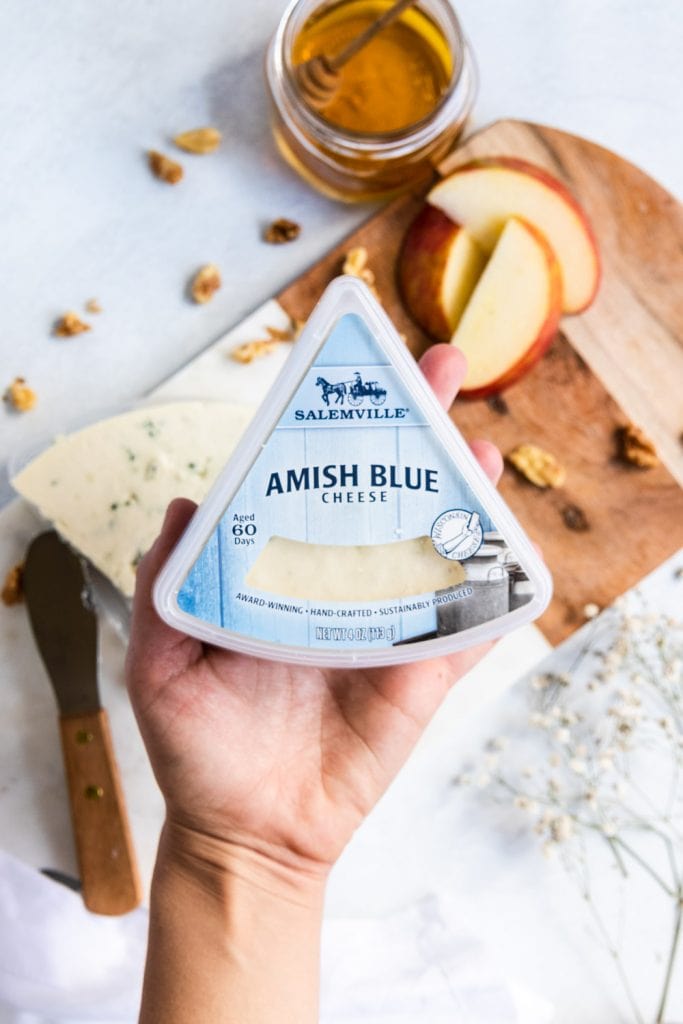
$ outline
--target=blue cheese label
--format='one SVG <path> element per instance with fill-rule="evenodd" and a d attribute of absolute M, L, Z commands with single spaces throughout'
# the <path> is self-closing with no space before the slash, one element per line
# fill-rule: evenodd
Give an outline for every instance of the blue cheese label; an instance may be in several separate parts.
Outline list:
<path fill-rule="evenodd" d="M 176 602 L 187 623 L 193 619 L 239 637 L 311 650 L 363 651 L 394 647 L 459 633 L 505 615 L 535 595 L 527 575 L 497 524 L 457 466 L 452 452 L 432 425 L 434 414 L 362 316 L 353 311 L 340 316 L 300 377 L 292 396 L 227 501 L 209 537 L 177 589 Z"/>

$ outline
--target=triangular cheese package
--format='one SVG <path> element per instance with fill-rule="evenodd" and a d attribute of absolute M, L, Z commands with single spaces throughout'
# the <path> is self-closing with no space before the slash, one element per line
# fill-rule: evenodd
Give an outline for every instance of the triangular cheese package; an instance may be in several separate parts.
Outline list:
<path fill-rule="evenodd" d="M 551 578 L 522 529 L 481 470 L 464 441 L 438 403 L 397 332 L 367 288 L 356 279 L 344 276 L 331 283 L 311 316 L 286 365 L 226 467 L 163 568 L 155 587 L 155 604 L 161 616 L 172 626 L 207 642 L 265 657 L 299 663 L 364 666 L 400 663 L 447 653 L 491 639 L 541 615 L 551 597 Z"/>

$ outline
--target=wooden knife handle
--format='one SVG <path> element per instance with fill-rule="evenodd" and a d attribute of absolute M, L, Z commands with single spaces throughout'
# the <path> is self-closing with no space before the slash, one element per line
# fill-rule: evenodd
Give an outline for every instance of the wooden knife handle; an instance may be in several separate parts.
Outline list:
<path fill-rule="evenodd" d="M 85 905 L 92 912 L 107 915 L 124 914 L 140 904 L 142 893 L 122 791 L 114 756 L 107 713 L 102 709 L 85 715 L 60 717 L 60 728 L 75 840 Z"/>

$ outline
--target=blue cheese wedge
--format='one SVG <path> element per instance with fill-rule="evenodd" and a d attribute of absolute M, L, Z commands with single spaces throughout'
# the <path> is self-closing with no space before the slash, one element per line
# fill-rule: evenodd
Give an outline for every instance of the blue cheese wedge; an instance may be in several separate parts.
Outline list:
<path fill-rule="evenodd" d="M 15 489 L 55 526 L 62 536 L 85 556 L 127 596 L 133 596 L 137 563 L 158 535 L 167 505 L 174 497 L 183 496 L 201 503 L 255 412 L 253 408 L 218 402 L 184 401 L 141 408 L 96 423 L 74 433 L 59 437 L 11 480 Z"/>

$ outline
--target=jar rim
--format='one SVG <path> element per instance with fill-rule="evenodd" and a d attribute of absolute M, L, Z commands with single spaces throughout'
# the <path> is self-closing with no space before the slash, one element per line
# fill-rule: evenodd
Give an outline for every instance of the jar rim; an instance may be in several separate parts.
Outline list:
<path fill-rule="evenodd" d="M 448 0 L 443 0 L 443 7 L 455 39 L 453 67 L 448 86 L 433 109 L 422 118 L 402 128 L 386 132 L 362 132 L 335 125 L 325 120 L 302 100 L 297 86 L 290 58 L 292 47 L 292 19 L 296 11 L 308 0 L 291 0 L 280 20 L 271 44 L 271 53 L 290 102 L 296 103 L 299 116 L 312 133 L 334 145 L 342 139 L 360 150 L 390 149 L 397 144 L 404 144 L 408 138 L 414 141 L 432 133 L 435 125 L 441 122 L 444 112 L 455 94 L 463 76 L 468 54 L 468 47 L 457 15 Z"/>

